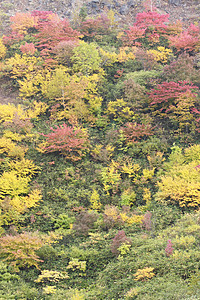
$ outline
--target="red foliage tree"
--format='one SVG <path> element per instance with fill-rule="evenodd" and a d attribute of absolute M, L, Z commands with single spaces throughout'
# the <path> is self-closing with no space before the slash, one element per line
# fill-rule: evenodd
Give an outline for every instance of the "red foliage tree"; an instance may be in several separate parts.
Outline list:
<path fill-rule="evenodd" d="M 83 130 L 68 126 L 64 122 L 64 124 L 56 127 L 55 129 L 51 127 L 52 132 L 48 134 L 41 134 L 48 139 L 47 140 L 46 139 L 45 146 L 42 146 L 42 150 L 47 153 L 54 152 L 59 152 L 65 156 L 67 158 L 73 161 L 75 161 L 81 159 L 84 154 L 86 150 L 88 145 L 86 133 L 83 132 Z"/>
<path fill-rule="evenodd" d="M 110 20 L 104 15 L 103 14 L 101 15 L 95 19 L 89 19 L 81 23 L 79 30 L 85 37 L 90 38 L 100 35 L 104 35 L 109 33 L 109 29 L 111 24 Z"/>
<path fill-rule="evenodd" d="M 150 91 L 149 95 L 151 100 L 150 104 L 154 110 L 152 115 L 157 115 L 161 117 L 160 121 L 164 121 L 169 131 L 169 127 L 171 127 L 173 131 L 174 136 L 177 132 L 179 137 L 187 138 L 184 133 L 188 134 L 190 132 L 191 137 L 195 133 L 193 132 L 198 131 L 199 124 L 198 115 L 199 103 L 197 95 L 198 88 L 191 83 L 184 81 L 179 81 L 178 83 L 174 82 L 164 82 L 156 87 L 157 88 Z"/>
<path fill-rule="evenodd" d="M 169 36 L 168 38 L 170 42 L 170 46 L 176 48 L 177 50 L 177 52 L 184 51 L 193 52 L 191 51 L 197 52 L 200 47 L 200 35 L 197 36 L 195 31 L 195 34 L 192 34 L 191 30 L 188 30 L 181 33 L 180 34 L 180 35 L 173 36 Z"/>
<path fill-rule="evenodd" d="M 153 134 L 151 125 L 147 125 L 134 123 L 127 123 L 126 122 L 125 127 L 122 127 L 122 131 L 126 138 L 126 141 L 130 143 L 137 143 L 141 138 L 149 136 Z"/>
<path fill-rule="evenodd" d="M 184 31 L 180 30 L 179 32 L 175 32 L 176 34 L 169 35 L 168 38 L 171 47 L 173 47 L 177 49 L 177 52 L 181 52 L 186 51 L 191 53 L 192 52 L 196 52 L 199 50 L 200 46 L 200 27 L 193 24 L 189 24 L 191 25 Z"/>
<path fill-rule="evenodd" d="M 150 93 L 149 94 L 151 101 L 150 105 L 157 105 L 162 104 L 160 108 L 161 111 L 165 110 L 170 111 L 170 107 L 175 104 L 173 102 L 183 94 L 187 92 L 191 92 L 191 96 L 196 97 L 196 93 L 198 88 L 191 83 L 184 81 L 179 81 L 178 83 L 171 81 L 169 82 L 164 82 L 161 84 L 157 85 L 156 89 L 152 89 Z"/>
<path fill-rule="evenodd" d="M 140 45 L 140 39 L 146 37 L 148 38 L 149 42 L 154 43 L 159 43 L 160 33 L 162 33 L 162 34 L 167 32 L 167 27 L 166 22 L 167 24 L 169 15 L 167 14 L 160 14 L 155 11 L 147 11 L 149 12 L 143 11 L 145 12 L 139 13 L 137 14 L 136 19 L 134 26 L 125 31 L 126 35 L 125 37 L 122 37 L 122 39 L 126 44 L 131 45 Z"/>
<path fill-rule="evenodd" d="M 144 37 L 145 35 L 145 33 L 146 29 L 137 27 L 138 26 L 133 26 L 128 29 L 130 30 L 126 30 L 125 33 L 127 34 L 123 39 L 125 43 L 125 44 L 130 45 L 128 46 L 134 45 L 138 46 L 142 44 L 138 41 L 137 40 Z"/>
<path fill-rule="evenodd" d="M 38 21 L 38 23 L 44 20 L 48 19 L 49 15 L 51 15 L 54 13 L 51 11 L 38 11 L 36 10 L 31 12 L 31 16 L 36 17 L 37 17 Z"/>
<path fill-rule="evenodd" d="M 152 27 L 152 29 L 162 32 L 166 32 L 165 31 L 167 27 L 166 23 L 168 22 L 169 15 L 167 14 L 160 14 L 155 11 L 151 11 L 145 12 L 145 11 L 141 13 L 138 13 L 136 17 L 136 21 L 135 26 L 139 27 L 140 28 L 147 28 Z"/>
<path fill-rule="evenodd" d="M 41 49 L 42 49 L 42 54 L 44 55 L 49 53 L 59 42 L 64 41 L 74 40 L 78 40 L 80 36 L 80 32 L 76 31 L 71 28 L 69 23 L 66 19 L 62 20 L 55 14 L 49 14 L 46 18 L 40 20 L 37 27 L 38 32 L 36 36 L 39 40 L 37 47 Z"/>
<path fill-rule="evenodd" d="M 35 53 L 36 49 L 33 43 L 27 43 L 26 41 L 25 45 L 21 45 L 20 48 L 20 49 L 22 52 L 23 53 L 30 54 L 28 55 L 33 55 Z"/>
<path fill-rule="evenodd" d="M 24 35 L 23 34 L 15 33 L 17 32 L 13 32 L 8 36 L 3 36 L 3 41 L 4 45 L 10 46 L 17 42 L 19 42 L 23 40 L 24 39 Z"/>

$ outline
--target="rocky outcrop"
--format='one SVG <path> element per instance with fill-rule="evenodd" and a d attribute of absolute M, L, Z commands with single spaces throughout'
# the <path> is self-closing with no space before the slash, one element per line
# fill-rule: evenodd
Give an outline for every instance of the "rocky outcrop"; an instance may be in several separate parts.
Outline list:
<path fill-rule="evenodd" d="M 0 0 L 0 25 L 5 25 L 6 21 L 9 20 L 9 17 L 17 12 L 23 12 L 35 10 L 49 10 L 58 13 L 62 17 L 71 18 L 69 19 L 78 18 L 80 11 L 84 9 L 85 13 L 92 15 L 96 15 L 104 12 L 111 9 L 115 11 L 119 18 L 124 18 L 129 17 L 129 20 L 134 20 L 135 15 L 139 12 L 143 10 L 142 3 L 145 1 L 141 0 L 71 0 L 4 0 Z M 191 19 L 193 21 L 199 21 L 200 17 L 200 7 L 199 0 L 152 0 L 154 6 L 155 6 L 159 9 L 161 13 L 169 13 L 173 21 L 179 19 L 185 22 Z"/>

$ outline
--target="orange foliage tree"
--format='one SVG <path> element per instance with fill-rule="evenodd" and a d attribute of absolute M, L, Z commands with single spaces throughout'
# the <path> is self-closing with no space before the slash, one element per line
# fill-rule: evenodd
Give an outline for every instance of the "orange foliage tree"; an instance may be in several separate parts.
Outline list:
<path fill-rule="evenodd" d="M 11 26 L 12 31 L 17 33 L 20 34 L 27 34 L 27 30 L 30 28 L 34 28 L 37 24 L 37 18 L 33 16 L 32 16 L 30 12 L 26 13 L 16 13 L 15 16 L 11 17 L 10 19 L 13 24 Z"/>

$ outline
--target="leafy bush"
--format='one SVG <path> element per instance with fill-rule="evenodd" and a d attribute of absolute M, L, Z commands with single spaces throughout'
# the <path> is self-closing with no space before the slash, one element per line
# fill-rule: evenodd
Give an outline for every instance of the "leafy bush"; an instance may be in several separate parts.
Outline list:
<path fill-rule="evenodd" d="M 127 237 L 124 231 L 122 230 L 120 231 L 118 231 L 118 232 L 115 236 L 112 241 L 111 248 L 111 252 L 116 255 L 120 254 L 120 253 L 119 249 L 122 244 L 126 244 L 131 245 L 131 239 Z"/>
<path fill-rule="evenodd" d="M 82 235 L 87 236 L 89 231 L 90 230 L 94 227 L 94 223 L 96 222 L 98 217 L 97 216 L 94 212 L 83 211 L 78 214 L 80 215 L 77 215 L 75 223 L 73 224 L 73 228 L 76 232 L 77 235 Z"/>

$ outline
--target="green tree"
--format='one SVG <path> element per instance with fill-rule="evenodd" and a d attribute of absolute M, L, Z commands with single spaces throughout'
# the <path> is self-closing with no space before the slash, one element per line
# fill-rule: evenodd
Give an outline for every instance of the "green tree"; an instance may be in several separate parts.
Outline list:
<path fill-rule="evenodd" d="M 73 51 L 74 53 L 71 59 L 73 63 L 73 68 L 72 66 L 73 71 L 77 72 L 81 72 L 85 75 L 89 75 L 95 72 L 99 71 L 100 67 L 101 58 L 97 49 L 96 43 L 92 43 L 88 44 L 84 42 L 81 42 L 79 46 L 75 47 Z"/>

